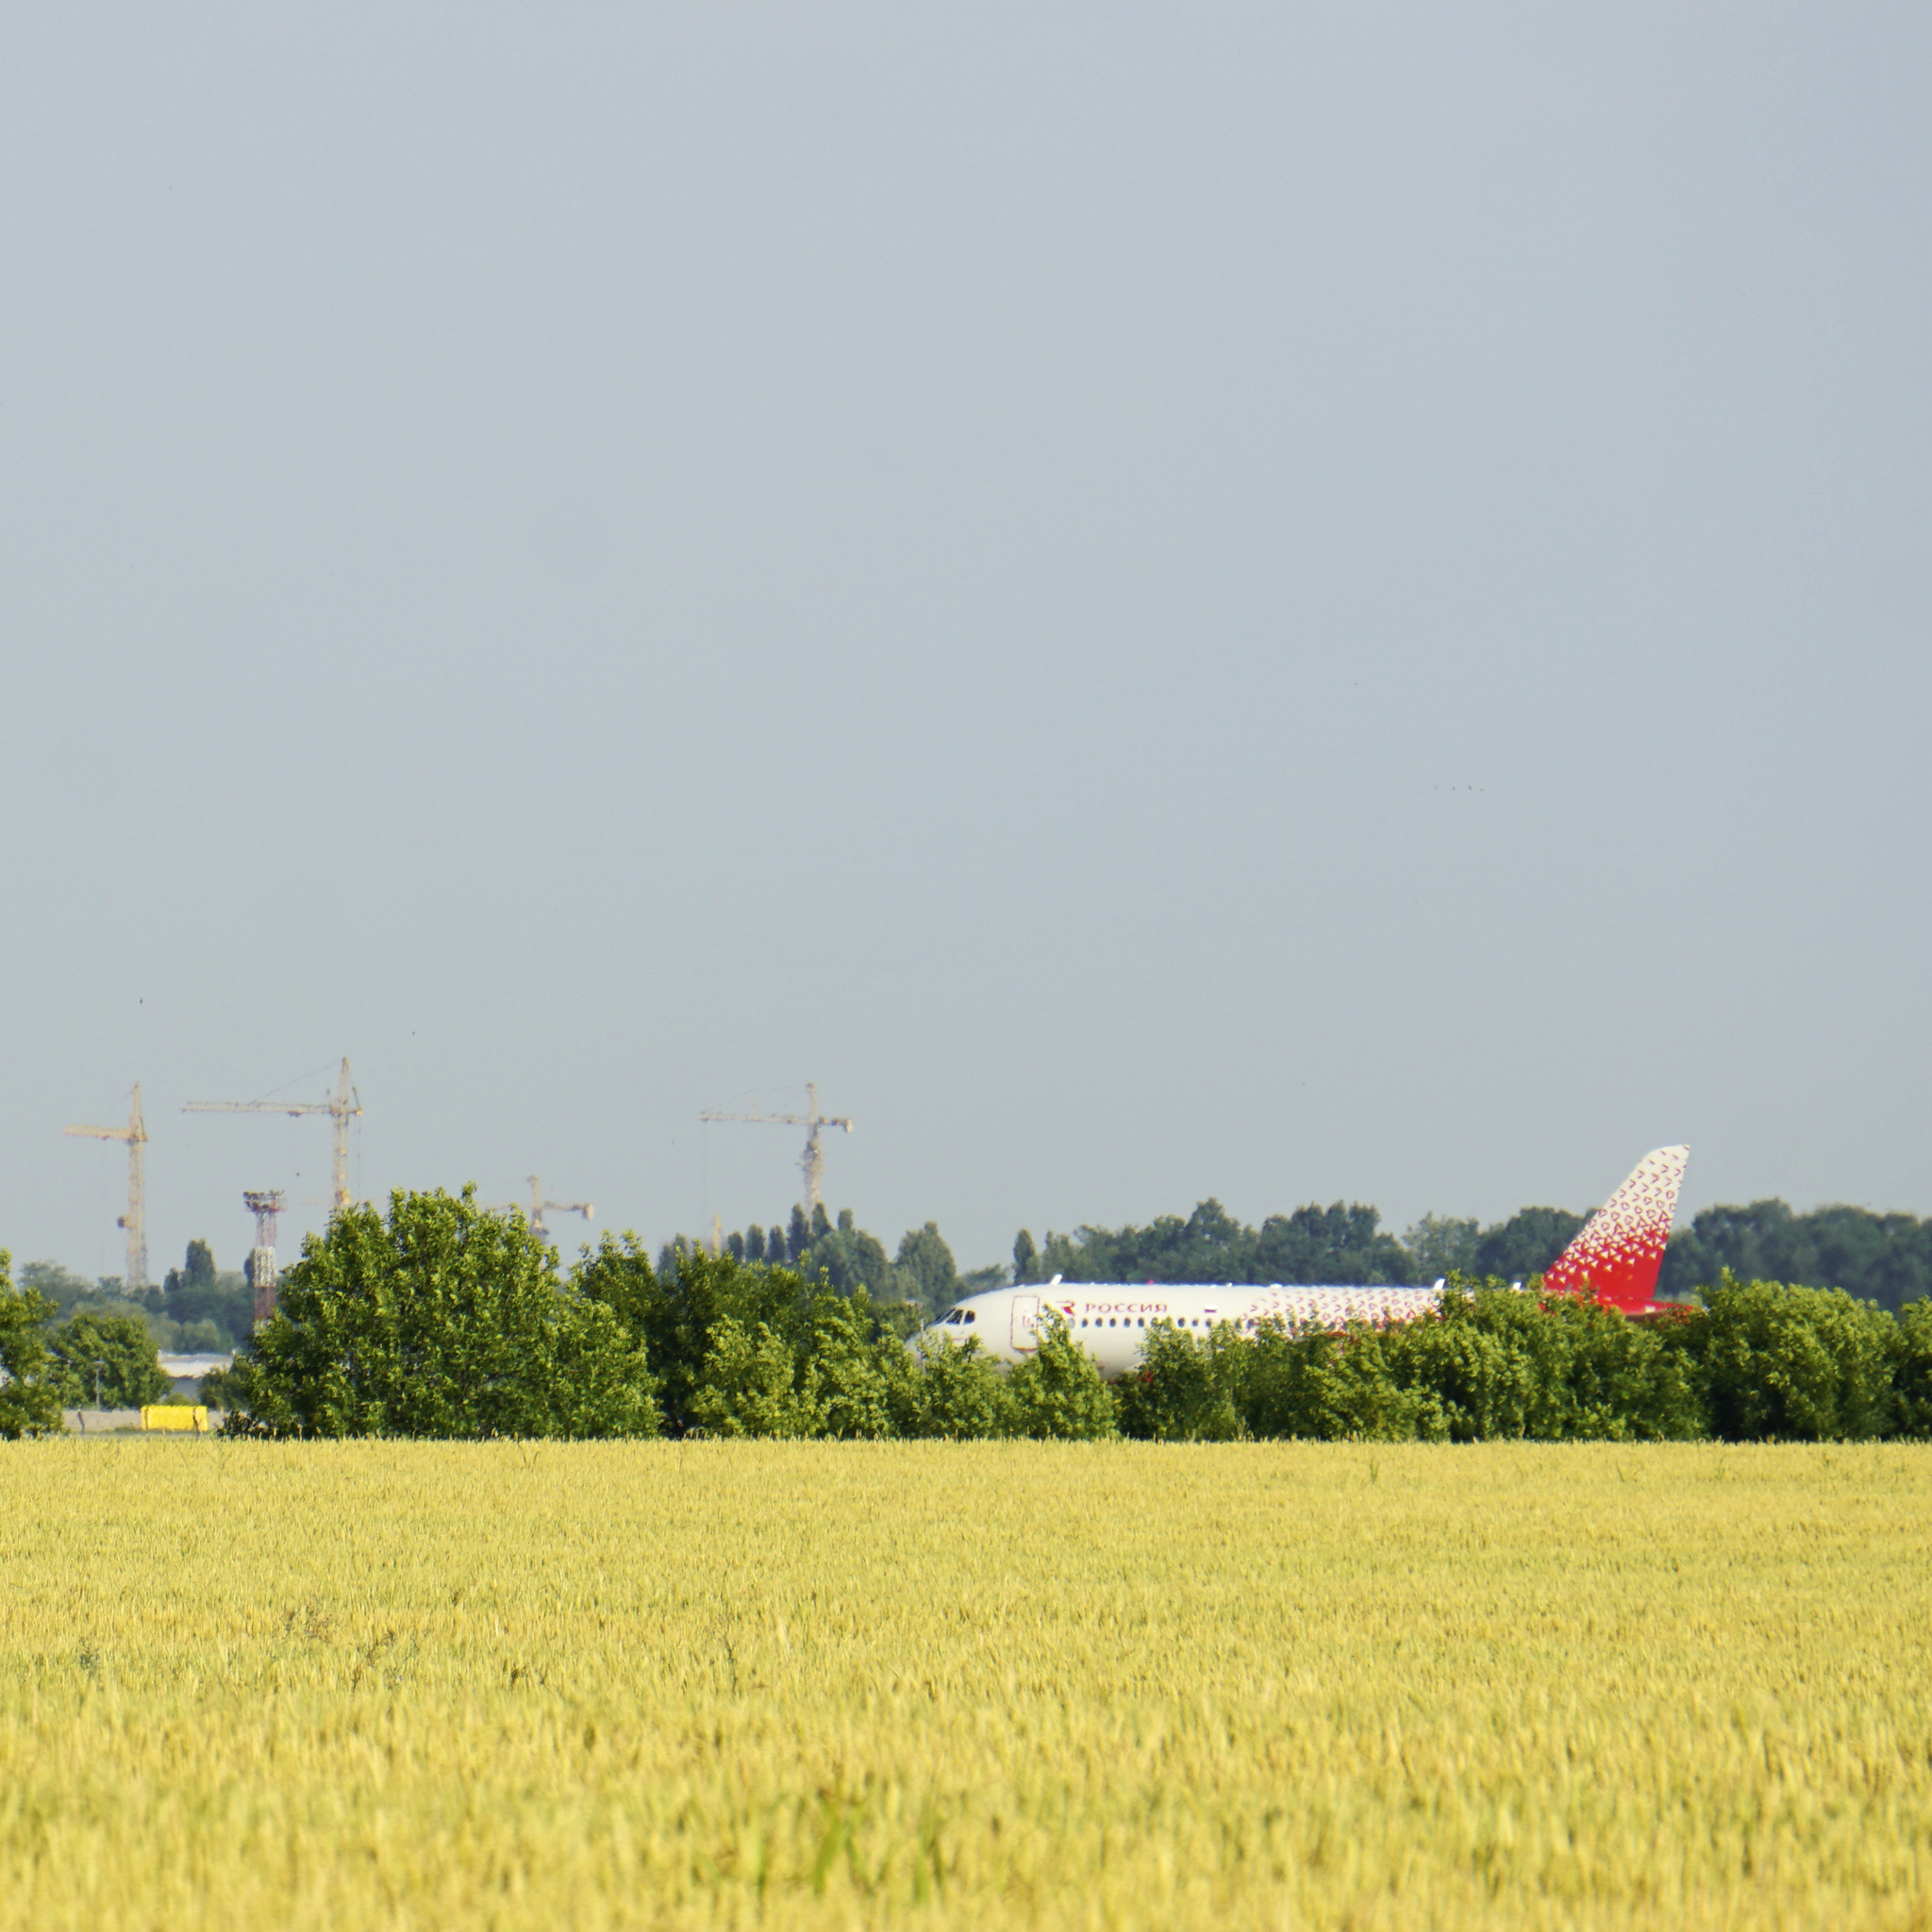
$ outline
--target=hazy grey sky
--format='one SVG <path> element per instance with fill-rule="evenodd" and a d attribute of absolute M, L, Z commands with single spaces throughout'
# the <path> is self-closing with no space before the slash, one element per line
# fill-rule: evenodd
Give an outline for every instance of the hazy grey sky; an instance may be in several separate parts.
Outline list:
<path fill-rule="evenodd" d="M 358 1186 L 546 1183 L 649 1236 L 776 1217 L 799 1195 L 795 1133 L 695 1124 L 701 1108 L 821 1099 L 859 1124 L 829 1146 L 828 1195 L 889 1239 L 933 1216 L 968 1265 L 1005 1257 L 1015 1230 L 1181 1212 L 1210 1191 L 1245 1218 L 1310 1199 L 1373 1199 L 1390 1220 L 1599 1200 L 1652 1145 L 1692 1143 L 1686 1207 L 1772 1193 L 1932 1211 L 1927 881 L 1930 16 L 1922 6 L 358 6 L 17 7 L 0 22 L 0 626 L 6 641 L 4 1245 L 119 1273 L 122 1151 L 61 1137 L 145 1095 L 156 1273 L 196 1234 L 240 1263 L 245 1185 L 325 1193 L 326 1124 L 183 1118 L 186 1098 L 321 1093 L 347 1053 L 366 1106 Z"/>

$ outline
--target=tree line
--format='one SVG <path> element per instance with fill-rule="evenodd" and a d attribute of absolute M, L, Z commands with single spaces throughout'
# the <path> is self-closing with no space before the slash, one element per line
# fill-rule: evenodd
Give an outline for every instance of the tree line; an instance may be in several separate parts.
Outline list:
<path fill-rule="evenodd" d="M 341 1211 L 283 1275 L 279 1308 L 206 1391 L 233 1434 L 281 1438 L 741 1437 L 1237 1440 L 1823 1440 L 1932 1437 L 1932 1300 L 1914 1299 L 1897 1315 L 1842 1291 L 1720 1274 L 1691 1306 L 1640 1323 L 1591 1303 L 1457 1275 L 1436 1312 L 1406 1324 L 1332 1332 L 1269 1322 L 1253 1333 L 1150 1327 L 1140 1371 L 1110 1386 L 1067 1329 L 1051 1319 L 1035 1354 L 1010 1370 L 947 1338 L 915 1353 L 863 1282 L 847 1289 L 790 1263 L 673 1243 L 655 1262 L 633 1236 L 607 1237 L 568 1265 L 514 1212 L 483 1209 L 469 1191 L 392 1194 L 386 1215 L 366 1205 Z M 16 1290 L 0 1257 L 0 1434 L 54 1428 L 82 1362 L 50 1342 L 51 1302 L 27 1282 Z"/>
<path fill-rule="evenodd" d="M 42 1295 L 53 1306 L 55 1321 L 64 1323 L 76 1316 L 130 1322 L 148 1333 L 158 1350 L 170 1353 L 229 1353 L 247 1335 L 253 1323 L 253 1291 L 248 1271 L 219 1271 L 208 1241 L 196 1239 L 188 1243 L 182 1266 L 169 1269 L 162 1285 L 129 1293 L 118 1275 L 90 1280 L 53 1261 L 28 1261 L 19 1271 L 20 1285 Z"/>
<path fill-rule="evenodd" d="M 721 1251 L 741 1263 L 787 1265 L 808 1276 L 823 1274 L 838 1290 L 848 1294 L 862 1288 L 875 1304 L 900 1311 L 900 1326 L 906 1327 L 906 1311 L 920 1318 L 944 1310 L 963 1295 L 1008 1284 L 1009 1273 L 998 1264 L 961 1274 L 952 1251 L 933 1221 L 905 1233 L 893 1257 L 875 1235 L 857 1226 L 853 1209 L 841 1209 L 835 1223 L 823 1204 L 815 1204 L 808 1216 L 803 1205 L 794 1205 L 788 1219 L 767 1230 L 756 1224 L 724 1236 Z M 678 1254 L 696 1251 L 701 1245 L 681 1235 L 659 1250 L 658 1272 L 675 1273 Z"/>
<path fill-rule="evenodd" d="M 1246 1226 L 1210 1197 L 1190 1213 L 1113 1228 L 1087 1225 L 1037 1241 L 1023 1228 L 1014 1241 L 1011 1263 L 961 1271 L 936 1223 L 908 1230 L 892 1251 L 845 1210 L 795 1207 L 768 1229 L 754 1224 L 724 1236 L 722 1251 L 741 1263 L 788 1266 L 808 1278 L 823 1274 L 847 1295 L 862 1287 L 885 1320 L 905 1334 L 965 1295 L 1011 1283 L 1100 1281 L 1423 1284 L 1456 1275 L 1520 1282 L 1544 1272 L 1582 1225 L 1588 1214 L 1552 1207 L 1526 1207 L 1499 1223 L 1427 1214 L 1398 1236 L 1382 1226 L 1377 1208 L 1362 1203 L 1310 1204 Z M 1780 1199 L 1707 1208 L 1669 1241 L 1658 1295 L 1679 1301 L 1724 1274 L 1835 1288 L 1894 1311 L 1932 1291 L 1932 1219 L 1832 1205 L 1800 1215 Z M 246 1271 L 219 1270 L 207 1241 L 193 1240 L 161 1286 L 129 1296 L 118 1276 L 91 1281 L 53 1261 L 29 1261 L 19 1270 L 21 1283 L 51 1302 L 58 1325 L 81 1318 L 125 1340 L 134 1324 L 163 1353 L 232 1353 L 253 1324 L 253 1287 Z M 681 1235 L 658 1251 L 658 1273 L 675 1274 L 678 1257 L 703 1245 Z"/>
<path fill-rule="evenodd" d="M 1310 1204 L 1248 1227 L 1209 1198 L 1186 1216 L 1160 1216 L 1143 1226 L 1083 1227 L 1036 1242 L 1025 1229 L 1015 1240 L 1012 1263 L 962 1273 L 935 1223 L 907 1231 L 892 1253 L 852 1214 L 796 1207 L 768 1231 L 755 1224 L 724 1238 L 722 1257 L 743 1268 L 788 1269 L 802 1281 L 824 1281 L 843 1297 L 866 1294 L 869 1319 L 882 1330 L 905 1338 L 963 1295 L 1013 1282 L 1122 1280 L 1427 1283 L 1440 1278 L 1532 1280 L 1557 1256 L 1588 1217 L 1571 1210 L 1532 1206 L 1499 1223 L 1427 1215 L 1398 1237 L 1382 1227 L 1376 1208 L 1360 1203 Z M 195 1239 L 161 1286 L 130 1297 L 115 1276 L 92 1282 L 50 1261 L 25 1263 L 19 1286 L 46 1306 L 38 1317 L 60 1406 L 125 1407 L 166 1399 L 171 1385 L 156 1360 L 157 1351 L 229 1353 L 248 1338 L 254 1301 L 246 1272 L 219 1271 L 208 1242 Z M 1671 1238 L 1658 1287 L 1663 1298 L 1686 1301 L 1726 1276 L 1831 1288 L 1894 1312 L 1932 1293 L 1932 1219 L 1831 1205 L 1802 1215 L 1777 1199 L 1708 1208 Z M 659 1250 L 653 1274 L 673 1281 L 704 1249 L 681 1236 Z"/>
<path fill-rule="evenodd" d="M 1024 1229 L 1014 1243 L 1014 1280 L 1118 1281 L 1426 1285 L 1450 1276 L 1521 1282 L 1544 1272 L 1581 1229 L 1589 1213 L 1535 1205 L 1486 1226 L 1476 1219 L 1426 1215 L 1399 1237 L 1382 1227 L 1376 1208 L 1357 1203 L 1307 1206 L 1266 1218 L 1258 1228 L 1241 1224 L 1210 1197 L 1186 1217 L 1161 1216 L 1143 1227 L 1081 1227 L 1069 1234 L 1049 1233 L 1041 1246 Z M 1724 1274 L 1834 1288 L 1892 1310 L 1932 1293 L 1932 1219 L 1835 1204 L 1800 1215 L 1780 1199 L 1707 1208 L 1670 1240 L 1658 1285 L 1659 1297 L 1681 1301 Z"/>

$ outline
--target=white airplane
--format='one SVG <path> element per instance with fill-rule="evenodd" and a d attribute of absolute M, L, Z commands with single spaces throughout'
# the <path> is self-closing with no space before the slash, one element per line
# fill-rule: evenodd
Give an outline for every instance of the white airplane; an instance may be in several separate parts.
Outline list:
<path fill-rule="evenodd" d="M 1250 1334 L 1270 1319 L 1335 1328 L 1354 1320 L 1380 1324 L 1412 1319 L 1435 1307 L 1446 1284 L 1430 1287 L 1065 1283 L 1058 1275 L 1050 1284 L 997 1290 L 966 1298 L 913 1339 L 913 1346 L 944 1337 L 958 1344 L 974 1338 L 987 1356 L 1015 1364 L 1036 1350 L 1042 1325 L 1058 1314 L 1108 1378 L 1125 1374 L 1138 1364 L 1146 1328 L 1164 1320 L 1203 1338 L 1223 1322 Z M 1690 1149 L 1677 1145 L 1647 1154 L 1607 1204 L 1596 1212 L 1542 1277 L 1545 1290 L 1594 1294 L 1607 1305 L 1631 1315 L 1649 1313 Z"/>

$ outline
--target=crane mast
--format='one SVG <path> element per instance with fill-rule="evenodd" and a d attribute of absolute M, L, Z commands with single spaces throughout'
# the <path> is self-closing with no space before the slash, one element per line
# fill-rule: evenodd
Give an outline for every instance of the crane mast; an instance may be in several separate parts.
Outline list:
<path fill-rule="evenodd" d="M 148 1139 L 142 1112 L 140 1084 L 134 1086 L 128 1124 L 125 1128 L 71 1124 L 63 1130 L 70 1136 L 124 1141 L 128 1149 L 128 1200 L 126 1212 L 116 1223 L 126 1234 L 125 1290 L 130 1295 L 148 1287 L 147 1256 L 144 1229 L 144 1146 Z"/>

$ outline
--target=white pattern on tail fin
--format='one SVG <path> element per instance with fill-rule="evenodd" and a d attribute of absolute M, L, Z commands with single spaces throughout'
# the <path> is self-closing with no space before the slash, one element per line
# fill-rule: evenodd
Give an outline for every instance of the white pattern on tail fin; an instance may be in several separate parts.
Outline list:
<path fill-rule="evenodd" d="M 1657 1149 L 1645 1157 L 1607 1204 L 1595 1213 L 1543 1277 L 1545 1289 L 1575 1292 L 1593 1291 L 1603 1301 L 1628 1313 L 1651 1307 L 1689 1154 L 1687 1145 Z"/>

